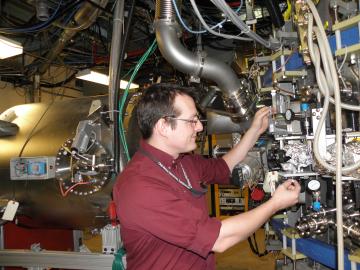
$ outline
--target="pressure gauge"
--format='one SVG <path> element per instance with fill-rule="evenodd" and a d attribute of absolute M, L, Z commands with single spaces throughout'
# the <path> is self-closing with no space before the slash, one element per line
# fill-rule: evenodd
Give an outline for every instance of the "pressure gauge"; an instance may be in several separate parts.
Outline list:
<path fill-rule="evenodd" d="M 316 191 L 320 189 L 320 182 L 318 180 L 314 179 L 310 181 L 309 181 L 307 185 L 310 191 Z"/>
<path fill-rule="evenodd" d="M 290 109 L 288 109 L 288 111 L 287 109 L 285 113 L 284 117 L 285 115 L 285 119 L 288 123 L 289 122 L 293 121 L 295 116 L 294 112 Z"/>

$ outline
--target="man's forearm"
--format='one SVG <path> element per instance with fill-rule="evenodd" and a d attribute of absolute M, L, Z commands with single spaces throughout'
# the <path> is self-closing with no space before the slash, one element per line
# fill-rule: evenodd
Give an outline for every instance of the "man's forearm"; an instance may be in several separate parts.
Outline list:
<path fill-rule="evenodd" d="M 256 208 L 244 213 L 229 218 L 222 221 L 222 225 L 220 229 L 219 235 L 213 246 L 213 251 L 220 252 L 224 251 L 239 242 L 245 239 L 254 232 L 274 214 L 280 209 L 284 209 L 298 203 L 299 199 L 299 195 L 301 188 L 300 184 L 298 182 L 289 179 L 280 185 L 278 187 L 275 191 L 272 198 Z"/>
<path fill-rule="evenodd" d="M 222 252 L 226 250 L 239 242 L 244 240 L 248 237 L 270 218 L 278 209 L 277 208 L 274 201 L 270 200 L 256 208 L 252 210 L 223 220 L 219 235 L 213 247 L 213 251 L 218 252 Z"/>

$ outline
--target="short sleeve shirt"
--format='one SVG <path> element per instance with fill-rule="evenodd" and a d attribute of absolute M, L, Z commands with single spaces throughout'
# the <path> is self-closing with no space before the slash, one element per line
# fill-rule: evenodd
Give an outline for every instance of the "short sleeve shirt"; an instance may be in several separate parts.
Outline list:
<path fill-rule="evenodd" d="M 129 270 L 134 269 L 138 270 L 145 269 L 215 269 L 214 255 L 211 250 L 219 234 L 221 224 L 219 220 L 209 217 L 207 203 L 205 195 L 196 196 L 184 186 L 174 180 L 170 175 L 147 156 L 138 151 L 118 178 L 114 188 L 114 198 L 116 205 L 117 214 L 120 220 L 121 228 L 121 234 L 127 254 L 127 265 Z M 199 155 L 189 154 L 180 155 L 177 159 L 173 159 L 170 155 L 149 145 L 143 140 L 140 144 L 142 150 L 161 162 L 164 166 L 182 181 L 186 183 L 182 169 L 183 168 L 194 189 L 201 190 L 200 182 L 208 184 L 215 183 L 225 184 L 229 182 L 230 171 L 224 159 L 206 159 Z"/>

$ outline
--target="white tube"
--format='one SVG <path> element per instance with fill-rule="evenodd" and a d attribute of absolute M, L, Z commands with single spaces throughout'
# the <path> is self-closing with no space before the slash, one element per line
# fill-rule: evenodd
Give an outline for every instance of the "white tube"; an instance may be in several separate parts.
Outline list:
<path fill-rule="evenodd" d="M 336 48 L 338 50 L 342 48 L 341 35 L 341 34 L 340 30 L 336 30 L 335 32 Z"/>
<path fill-rule="evenodd" d="M 325 119 L 328 109 L 328 101 L 331 99 L 324 74 L 320 67 L 320 61 L 319 50 L 316 45 L 314 50 L 314 45 L 312 39 L 308 37 L 309 50 L 311 58 L 312 58 L 315 65 L 315 69 L 317 81 L 321 92 L 325 98 L 323 107 L 323 111 L 318 125 L 318 128 L 315 133 L 314 142 L 314 152 L 315 156 L 321 165 L 330 171 L 336 171 L 336 167 L 329 164 L 321 157 L 319 150 L 319 144 L 318 144 L 320 137 L 320 131 L 325 121 Z M 360 161 L 352 165 L 346 167 L 342 167 L 342 172 L 350 172 L 356 170 L 360 165 Z M 312 31 L 312 16 L 309 16 L 309 22 L 308 31 Z M 321 37 L 317 27 L 314 27 L 314 31 L 318 37 L 320 41 Z M 319 42 L 324 45 L 323 41 Z M 324 60 L 323 63 L 328 61 Z M 323 53 L 322 56 L 326 56 Z"/>
<path fill-rule="evenodd" d="M 321 58 L 321 62 L 322 62 L 325 73 L 326 80 L 328 87 L 329 91 L 329 95 L 333 95 L 334 90 L 333 83 L 333 79 L 331 75 L 330 68 L 330 64 L 326 56 L 326 54 L 325 50 L 320 50 Z M 325 45 L 324 42 L 319 35 L 315 35 L 317 36 L 318 44 L 319 48 L 324 48 Z M 319 32 L 315 30 L 318 28 L 316 28 L 314 29 L 315 33 L 319 33 Z M 332 58 L 331 61 L 333 62 Z M 327 42 L 327 41 L 328 40 L 324 41 Z"/>
<path fill-rule="evenodd" d="M 321 37 L 325 44 L 325 49 L 328 60 L 330 63 L 330 71 L 333 78 L 334 84 L 335 109 L 336 121 L 336 206 L 337 210 L 336 212 L 337 234 L 337 248 L 338 270 L 344 270 L 344 241 L 343 237 L 342 202 L 342 129 L 341 106 L 341 100 L 340 95 L 339 82 L 337 76 L 337 71 L 333 62 L 330 62 L 333 57 L 328 42 L 325 42 L 327 39 L 323 26 L 322 22 L 315 6 L 311 0 L 307 0 L 307 3 L 313 15 L 320 32 Z"/>
<path fill-rule="evenodd" d="M 330 74 L 329 63 L 327 60 L 323 60 L 328 58 L 325 55 L 325 50 L 320 50 L 320 52 L 322 56 L 322 61 L 325 71 L 326 76 L 322 75 L 321 76 L 325 78 L 327 83 L 329 87 L 329 91 L 330 95 L 329 99 L 332 104 L 335 104 L 335 100 L 330 96 L 333 94 L 333 87 L 334 83 L 333 82 L 332 75 Z M 356 111 L 360 111 L 360 106 L 356 105 L 352 105 L 344 103 L 341 103 L 341 108 L 348 110 Z M 324 41 L 321 37 L 320 33 L 318 32 L 317 36 L 320 49 L 325 47 L 325 42 L 327 43 L 327 39 Z M 357 169 L 360 165 L 360 163 L 358 163 L 358 165 L 351 168 L 353 169 L 346 170 L 346 168 L 344 172 L 346 172 Z M 310 40 L 312 44 L 312 37 L 311 39 L 308 35 L 308 42 L 310 45 Z M 320 89 L 321 93 L 325 96 L 325 94 L 321 88 Z M 333 63 L 333 59 L 331 59 L 332 64 Z M 335 168 L 331 171 L 335 171 Z M 343 64 L 344 63 L 342 63 L 341 68 Z M 335 77 L 338 78 L 338 76 Z"/>
<path fill-rule="evenodd" d="M 287 248 L 287 238 L 285 234 L 283 233 L 282 237 L 283 239 L 282 238 L 283 242 L 282 240 L 283 244 L 283 249 L 286 250 Z"/>
<path fill-rule="evenodd" d="M 326 80 L 323 72 L 320 67 L 319 50 L 317 46 L 315 46 L 315 52 L 314 47 L 311 40 L 309 43 L 309 51 L 315 65 L 316 76 L 320 91 L 324 95 L 325 99 L 324 101 L 323 110 L 318 126 L 318 128 L 315 133 L 314 140 L 314 152 L 315 156 L 321 165 L 330 171 L 336 171 L 336 167 L 329 164 L 322 158 L 319 151 L 319 147 L 320 131 L 325 121 L 325 119 L 328 109 L 328 103 L 330 99 L 329 92 L 327 86 Z M 356 170 L 360 165 L 360 161 L 352 165 L 342 168 L 342 172 L 350 172 Z"/>
<path fill-rule="evenodd" d="M 294 238 L 292 238 L 292 246 L 291 250 L 293 257 L 293 261 L 297 260 L 296 259 L 296 239 Z"/>

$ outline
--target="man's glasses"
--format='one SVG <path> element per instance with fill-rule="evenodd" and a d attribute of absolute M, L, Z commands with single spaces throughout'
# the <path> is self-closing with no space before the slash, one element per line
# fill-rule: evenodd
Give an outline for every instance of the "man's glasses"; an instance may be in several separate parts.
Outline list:
<path fill-rule="evenodd" d="M 194 127 L 195 127 L 198 122 L 203 122 L 207 121 L 199 118 L 201 117 L 198 115 L 197 115 L 192 119 L 190 119 L 178 118 L 174 116 L 164 116 L 164 118 L 177 120 L 186 122 L 190 124 Z"/>

